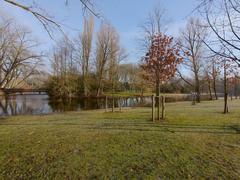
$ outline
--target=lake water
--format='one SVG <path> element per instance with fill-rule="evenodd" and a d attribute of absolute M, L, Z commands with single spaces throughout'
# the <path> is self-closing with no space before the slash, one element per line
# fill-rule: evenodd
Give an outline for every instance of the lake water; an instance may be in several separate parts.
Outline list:
<path fill-rule="evenodd" d="M 16 95 L 11 95 L 7 97 L 5 96 L 0 96 L 0 116 L 23 115 L 35 115 L 55 113 L 55 112 L 74 111 L 88 110 L 97 109 L 105 109 L 105 98 L 89 98 L 75 99 L 64 102 L 54 101 L 50 100 L 47 94 L 26 94 L 24 95 L 18 94 Z M 114 99 L 115 107 L 119 107 L 120 103 L 122 107 L 126 107 L 143 106 L 151 102 L 150 98 L 131 97 L 131 98 Z M 112 100 L 108 98 L 108 107 L 111 108 L 112 106 Z"/>
<path fill-rule="evenodd" d="M 0 116 L 23 115 L 37 115 L 55 113 L 69 111 L 79 111 L 86 110 L 101 109 L 105 109 L 105 97 L 101 98 L 87 98 L 75 99 L 69 100 L 65 102 L 54 101 L 50 100 L 47 94 L 17 94 L 15 95 L 11 95 L 7 97 L 5 96 L 0 96 Z M 117 109 L 121 104 L 121 107 L 151 106 L 151 97 L 129 97 L 127 98 L 121 98 L 123 99 L 115 98 L 114 101 L 114 105 Z M 189 101 L 193 100 L 191 94 L 180 94 L 178 95 L 171 95 L 166 98 L 166 102 Z M 201 98 L 203 100 L 208 100 L 210 95 L 202 95 Z M 108 98 L 108 107 L 111 108 L 112 106 L 112 99 Z"/>

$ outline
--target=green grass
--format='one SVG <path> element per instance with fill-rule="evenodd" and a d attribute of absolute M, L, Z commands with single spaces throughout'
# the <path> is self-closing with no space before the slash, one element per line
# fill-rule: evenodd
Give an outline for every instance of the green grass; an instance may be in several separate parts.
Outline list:
<path fill-rule="evenodd" d="M 140 96 L 143 94 L 139 93 L 135 92 L 137 93 L 134 92 L 116 92 L 112 94 L 113 93 L 109 92 L 104 94 L 108 96 L 121 97 L 129 97 Z M 151 92 L 147 93 L 144 93 L 143 96 L 149 96 L 153 95 L 153 93 L 149 93 Z"/>
<path fill-rule="evenodd" d="M 73 112 L 43 116 L 20 116 L 4 118 L 0 119 L 0 179 L 122 179 L 200 179 L 204 178 L 215 179 L 240 179 L 240 100 L 234 100 L 230 105 L 230 114 L 226 115 L 222 114 L 223 101 L 204 102 L 195 106 L 191 106 L 190 102 L 171 103 L 167 104 L 167 119 L 163 122 L 151 122 L 151 112 L 150 108 L 132 108 L 124 109 L 123 112 L 107 113 L 100 110 L 95 111 Z"/>
<path fill-rule="evenodd" d="M 123 92 L 116 92 L 112 94 L 111 92 L 107 92 L 103 95 L 109 96 L 120 97 L 131 97 L 138 96 L 142 96 L 142 94 L 137 92 L 130 92 L 127 91 Z M 185 94 L 169 93 L 161 93 L 161 95 L 164 95 L 170 97 L 177 97 L 181 96 L 180 97 L 188 95 L 189 94 Z M 144 92 L 143 95 L 144 96 L 151 96 L 156 94 L 154 93 L 148 92 Z"/>

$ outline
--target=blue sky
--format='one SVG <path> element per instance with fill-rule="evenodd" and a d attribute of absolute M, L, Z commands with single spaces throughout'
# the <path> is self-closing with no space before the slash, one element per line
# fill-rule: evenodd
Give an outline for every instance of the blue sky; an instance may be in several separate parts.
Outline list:
<path fill-rule="evenodd" d="M 183 27 L 188 16 L 197 4 L 197 0 L 133 0 L 96 0 L 96 10 L 99 12 L 116 28 L 120 35 L 121 44 L 128 50 L 129 56 L 129 61 L 133 62 L 137 62 L 139 58 L 138 44 L 137 40 L 140 30 L 139 25 L 144 22 L 148 14 L 155 6 L 162 5 L 166 10 L 167 18 L 171 19 L 168 29 L 168 33 L 176 37 L 180 28 Z M 46 11 L 49 15 L 54 17 L 58 21 L 64 24 L 64 31 L 71 36 L 73 36 L 82 30 L 82 9 L 79 0 L 69 0 L 68 6 L 65 6 L 64 0 L 37 0 L 37 4 Z M 29 14 L 23 11 L 8 5 L 2 1 L 0 1 L 0 11 L 17 19 L 18 22 L 23 24 L 33 31 L 34 36 L 38 37 L 38 39 L 42 44 L 41 49 L 45 51 L 49 49 L 54 42 L 49 37 L 40 24 Z M 96 19 L 96 31 L 101 21 Z M 28 0 L 17 0 L 20 2 L 27 4 Z"/>

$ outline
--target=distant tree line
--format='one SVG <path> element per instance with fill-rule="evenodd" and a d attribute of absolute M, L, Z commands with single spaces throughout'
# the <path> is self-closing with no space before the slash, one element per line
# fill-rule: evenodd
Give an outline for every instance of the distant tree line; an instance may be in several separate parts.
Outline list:
<path fill-rule="evenodd" d="M 66 36 L 57 43 L 53 49 L 53 52 L 51 56 L 52 74 L 48 82 L 48 86 L 49 92 L 52 97 L 58 98 L 62 97 L 65 98 L 83 96 L 100 96 L 104 94 L 104 92 L 109 92 L 113 93 L 124 90 L 137 90 L 141 88 L 137 82 L 140 82 L 140 68 L 134 65 L 120 63 L 127 59 L 127 53 L 120 43 L 119 36 L 115 28 L 110 23 L 103 23 L 98 32 L 94 35 L 94 21 L 92 16 L 88 17 L 85 17 L 84 22 L 83 31 L 76 37 L 71 39 Z M 93 39 L 97 39 L 94 42 Z"/>

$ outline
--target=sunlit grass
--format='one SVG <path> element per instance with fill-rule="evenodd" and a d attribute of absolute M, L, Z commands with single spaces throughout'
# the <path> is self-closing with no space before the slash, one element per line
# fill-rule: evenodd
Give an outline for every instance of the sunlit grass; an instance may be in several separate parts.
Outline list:
<path fill-rule="evenodd" d="M 122 97 L 127 97 L 142 96 L 142 95 L 145 96 L 150 96 L 154 94 L 150 92 L 146 92 L 142 94 L 139 92 L 140 93 L 136 92 L 131 92 L 125 91 L 127 92 L 117 92 L 113 93 L 109 92 L 104 94 L 107 96 Z"/>
<path fill-rule="evenodd" d="M 43 116 L 19 116 L 0 119 L 0 171 L 2 179 L 33 179 L 37 178 L 44 179 L 48 178 L 63 179 L 74 179 L 78 178 L 83 179 L 89 178 L 106 179 L 138 178 L 183 179 L 215 178 L 232 179 L 236 179 L 240 178 L 240 114 L 240 100 L 235 100 L 230 103 L 230 114 L 226 115 L 222 114 L 223 108 L 223 101 L 204 102 L 193 107 L 190 102 L 170 103 L 167 104 L 166 120 L 161 122 L 151 122 L 151 108 L 129 108 L 123 109 L 123 112 L 107 113 L 101 110 L 55 114 Z"/>

